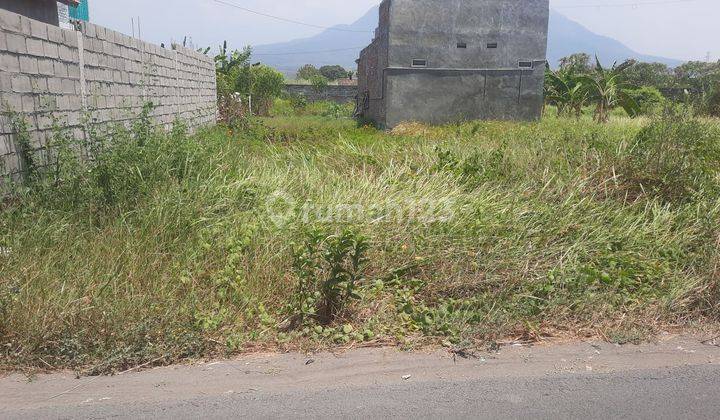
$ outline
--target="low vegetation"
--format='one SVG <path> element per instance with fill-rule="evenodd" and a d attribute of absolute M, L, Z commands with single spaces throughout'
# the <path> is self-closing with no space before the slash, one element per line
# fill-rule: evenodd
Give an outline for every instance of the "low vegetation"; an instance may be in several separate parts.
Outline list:
<path fill-rule="evenodd" d="M 556 70 L 547 69 L 545 94 L 547 101 L 558 109 L 560 115 L 572 115 L 578 117 L 584 113 L 593 113 L 599 122 L 606 122 L 610 112 L 619 107 L 624 109 L 629 115 L 657 115 L 670 103 L 681 104 L 698 115 L 718 116 L 720 99 L 720 63 L 689 62 L 672 69 L 661 63 L 647 63 L 630 60 L 623 63 L 616 63 L 609 68 L 603 66 L 597 58 L 593 59 L 587 54 L 579 53 L 561 59 Z M 586 107 L 593 108 L 589 112 Z"/>
<path fill-rule="evenodd" d="M 335 81 L 341 79 L 352 79 L 355 71 L 349 71 L 339 65 L 327 65 L 323 66 L 318 69 L 314 65 L 306 64 L 297 71 L 297 79 L 311 82 L 320 78 L 328 82 L 331 81 Z"/>
<path fill-rule="evenodd" d="M 220 119 L 225 125 L 236 126 L 247 118 L 256 115 L 267 116 L 273 105 L 273 101 L 281 95 L 284 84 L 284 76 L 276 70 L 268 66 L 260 64 L 249 64 L 252 52 L 248 46 L 243 50 L 230 50 L 226 41 L 220 48 L 218 53 L 214 58 L 216 64 L 218 104 Z"/>
<path fill-rule="evenodd" d="M 611 118 L 609 124 L 597 125 L 589 117 L 558 119 L 551 113 L 540 123 L 471 122 L 440 127 L 406 124 L 389 133 L 355 125 L 343 107 L 278 100 L 269 119 L 251 119 L 242 128 L 221 126 L 191 135 L 179 124 L 167 134 L 156 129 L 144 113 L 132 127 L 93 133 L 92 159 L 74 160 L 72 151 L 84 147 L 59 129 L 52 145 L 51 168 L 40 169 L 4 201 L 0 212 L 0 365 L 10 369 L 76 368 L 82 374 L 108 373 L 132 367 L 258 350 L 394 344 L 410 347 L 433 343 L 454 347 L 494 346 L 507 340 L 535 341 L 551 336 L 599 336 L 615 342 L 635 341 L 666 328 L 712 325 L 720 319 L 720 200 L 718 194 L 720 163 L 720 125 L 672 111 L 652 119 Z"/>

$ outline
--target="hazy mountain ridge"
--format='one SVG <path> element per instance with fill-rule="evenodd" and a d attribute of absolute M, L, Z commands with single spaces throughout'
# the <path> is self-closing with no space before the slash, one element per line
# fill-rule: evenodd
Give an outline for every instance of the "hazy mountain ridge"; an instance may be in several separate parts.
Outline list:
<path fill-rule="evenodd" d="M 619 62 L 631 58 L 646 62 L 658 62 L 666 64 L 672 67 L 682 64 L 681 60 L 642 54 L 634 51 L 619 41 L 607 36 L 598 35 L 576 22 L 555 11 L 551 11 L 548 47 L 548 60 L 552 65 L 556 65 L 560 59 L 574 53 L 585 52 L 591 55 L 597 55 L 604 62 L 610 64 L 615 61 Z"/>
<path fill-rule="evenodd" d="M 307 63 L 319 66 L 329 64 L 339 64 L 349 68 L 354 68 L 361 49 L 370 42 L 378 22 L 378 7 L 372 9 L 357 21 L 349 25 L 338 25 L 333 28 L 345 30 L 326 30 L 315 36 L 281 43 L 254 46 L 254 60 L 264 62 L 292 76 L 298 68 Z M 643 61 L 664 63 L 673 66 L 680 65 L 682 61 L 668 58 L 645 55 L 634 51 L 620 42 L 612 38 L 596 34 L 578 23 L 569 19 L 556 11 L 551 11 L 548 53 L 548 59 L 552 65 L 556 65 L 561 58 L 576 52 L 585 52 L 593 55 L 597 54 L 603 62 L 610 64 L 615 61 L 622 61 L 628 58 L 635 58 Z"/>

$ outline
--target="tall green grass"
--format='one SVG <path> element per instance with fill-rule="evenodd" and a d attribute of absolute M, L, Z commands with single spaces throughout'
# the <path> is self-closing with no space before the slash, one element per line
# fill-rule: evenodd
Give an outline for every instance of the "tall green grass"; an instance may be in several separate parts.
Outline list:
<path fill-rule="evenodd" d="M 474 122 L 438 127 L 409 124 L 388 133 L 357 125 L 350 119 L 325 114 L 276 116 L 233 132 L 220 127 L 189 136 L 181 126 L 165 135 L 143 119 L 130 130 L 120 128 L 96 139 L 104 146 L 92 161 L 78 160 L 42 178 L 4 203 L 0 216 L 0 358 L 6 368 L 76 368 L 85 373 L 105 373 L 151 362 L 156 364 L 264 348 L 289 348 L 356 343 L 396 343 L 409 346 L 430 342 L 463 345 L 489 343 L 509 337 L 531 339 L 554 334 L 603 336 L 618 341 L 636 339 L 669 327 L 712 323 L 720 317 L 718 198 L 720 132 L 717 123 L 674 116 L 659 120 L 618 120 L 602 127 L 590 122 L 550 118 L 538 123 Z"/>

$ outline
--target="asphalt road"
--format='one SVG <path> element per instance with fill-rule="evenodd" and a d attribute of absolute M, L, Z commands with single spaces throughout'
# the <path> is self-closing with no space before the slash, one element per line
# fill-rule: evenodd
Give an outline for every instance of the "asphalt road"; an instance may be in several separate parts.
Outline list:
<path fill-rule="evenodd" d="M 673 338 L 654 345 L 620 347 L 603 343 L 581 343 L 533 347 L 509 347 L 496 354 L 478 354 L 476 358 L 454 358 L 445 351 L 426 353 L 403 353 L 389 349 L 357 350 L 338 355 L 253 355 L 236 360 L 156 369 L 117 376 L 76 379 L 69 373 L 38 377 L 31 381 L 17 374 L 0 379 L 0 418 L 173 418 L 389 418 L 579 418 L 720 419 L 720 346 L 703 344 L 698 340 Z"/>

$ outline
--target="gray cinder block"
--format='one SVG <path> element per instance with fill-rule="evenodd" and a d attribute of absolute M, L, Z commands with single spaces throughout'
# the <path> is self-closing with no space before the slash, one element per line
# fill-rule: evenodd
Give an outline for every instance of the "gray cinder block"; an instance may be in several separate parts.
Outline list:
<path fill-rule="evenodd" d="M 27 38 L 27 54 L 35 56 L 44 56 L 43 41 L 39 39 Z"/>
<path fill-rule="evenodd" d="M 7 51 L 14 53 L 21 54 L 27 54 L 27 48 L 26 37 L 20 34 L 6 33 Z"/>
<path fill-rule="evenodd" d="M 29 124 L 31 135 L 39 156 L 45 155 L 46 137 L 52 127 L 53 115 L 59 118 L 62 125 L 78 127 L 86 106 L 93 112 L 92 116 L 102 123 L 126 123 L 139 112 L 146 101 L 152 101 L 157 107 L 153 114 L 159 125 L 168 126 L 180 115 L 191 129 L 212 122 L 217 114 L 215 84 L 215 66 L 211 58 L 186 49 L 168 50 L 92 24 L 83 24 L 79 41 L 78 32 L 40 23 L 0 9 L 0 91 L 3 105 L 23 113 Z M 0 129 L 4 130 L 7 126 L 0 117 Z"/>

